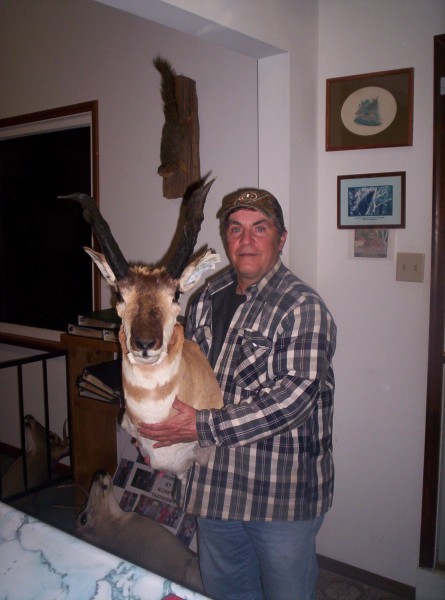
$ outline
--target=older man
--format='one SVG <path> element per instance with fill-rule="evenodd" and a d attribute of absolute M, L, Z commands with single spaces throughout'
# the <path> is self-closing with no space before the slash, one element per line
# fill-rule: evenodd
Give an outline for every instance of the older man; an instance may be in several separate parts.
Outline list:
<path fill-rule="evenodd" d="M 213 366 L 224 396 L 224 409 L 197 411 L 177 400 L 173 403 L 179 414 L 164 423 L 141 426 L 141 432 L 161 446 L 198 439 L 200 446 L 215 446 L 215 451 L 207 467 L 194 466 L 190 475 L 187 492 L 187 509 L 198 516 L 198 538 L 201 568 L 206 592 L 213 598 L 221 600 L 282 600 L 286 598 L 314 600 L 318 572 L 315 541 L 324 516 L 332 504 L 334 476 L 332 453 L 332 431 L 334 380 L 332 364 L 336 340 L 336 326 L 328 309 L 318 294 L 289 271 L 282 263 L 280 255 L 287 237 L 282 210 L 276 198 L 266 190 L 244 189 L 225 197 L 221 212 L 222 233 L 231 269 L 212 281 L 192 303 L 186 327 L 187 336 L 198 343 Z"/>

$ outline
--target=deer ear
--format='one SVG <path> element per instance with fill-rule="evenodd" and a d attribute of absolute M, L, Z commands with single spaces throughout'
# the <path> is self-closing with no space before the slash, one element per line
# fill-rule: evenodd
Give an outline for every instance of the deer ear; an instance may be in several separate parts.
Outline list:
<path fill-rule="evenodd" d="M 116 285 L 116 278 L 104 256 L 104 255 L 87 247 L 82 247 L 85 251 L 92 259 L 100 271 L 102 275 L 109 285 L 114 286 Z"/>
<path fill-rule="evenodd" d="M 187 292 L 194 288 L 200 279 L 202 274 L 206 271 L 211 269 L 214 270 L 216 263 L 220 262 L 220 256 L 212 250 L 208 250 L 203 254 L 189 264 L 184 270 L 178 281 L 179 289 L 182 293 Z"/>

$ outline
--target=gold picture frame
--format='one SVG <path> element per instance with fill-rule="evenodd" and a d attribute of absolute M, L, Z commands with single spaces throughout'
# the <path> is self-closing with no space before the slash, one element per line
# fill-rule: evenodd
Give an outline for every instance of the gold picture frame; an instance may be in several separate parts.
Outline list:
<path fill-rule="evenodd" d="M 414 68 L 401 69 L 327 79 L 326 86 L 326 151 L 363 149 L 404 146 L 411 146 L 413 142 L 413 96 Z"/>

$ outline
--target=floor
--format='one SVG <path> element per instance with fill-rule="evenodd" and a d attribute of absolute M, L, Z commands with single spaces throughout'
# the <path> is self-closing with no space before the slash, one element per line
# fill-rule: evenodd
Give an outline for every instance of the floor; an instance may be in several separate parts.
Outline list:
<path fill-rule="evenodd" d="M 380 589 L 371 587 L 341 576 L 331 572 L 321 569 L 317 587 L 317 600 L 402 600 L 401 596 L 392 594 Z"/>
<path fill-rule="evenodd" d="M 75 496 L 74 487 L 70 484 L 61 484 L 20 499 L 11 503 L 18 509 L 43 521 L 70 533 L 73 529 L 76 516 L 82 506 L 79 502 L 79 489 Z M 380 589 L 368 586 L 328 571 L 321 568 L 317 589 L 317 600 L 402 600 L 402 596 L 397 596 Z"/>

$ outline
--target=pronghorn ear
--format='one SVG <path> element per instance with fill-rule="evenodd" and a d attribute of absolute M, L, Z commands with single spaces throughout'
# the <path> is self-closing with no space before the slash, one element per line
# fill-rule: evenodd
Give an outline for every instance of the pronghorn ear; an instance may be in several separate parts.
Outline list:
<path fill-rule="evenodd" d="M 83 248 L 85 251 L 92 259 L 100 271 L 102 275 L 109 285 L 114 286 L 116 285 L 116 278 L 104 256 L 104 255 L 90 248 L 84 246 Z"/>
<path fill-rule="evenodd" d="M 220 256 L 212 250 L 207 250 L 206 252 L 190 263 L 184 270 L 178 281 L 179 291 L 183 293 L 191 290 L 198 282 L 203 272 L 207 270 L 214 269 L 216 263 L 220 262 Z"/>

